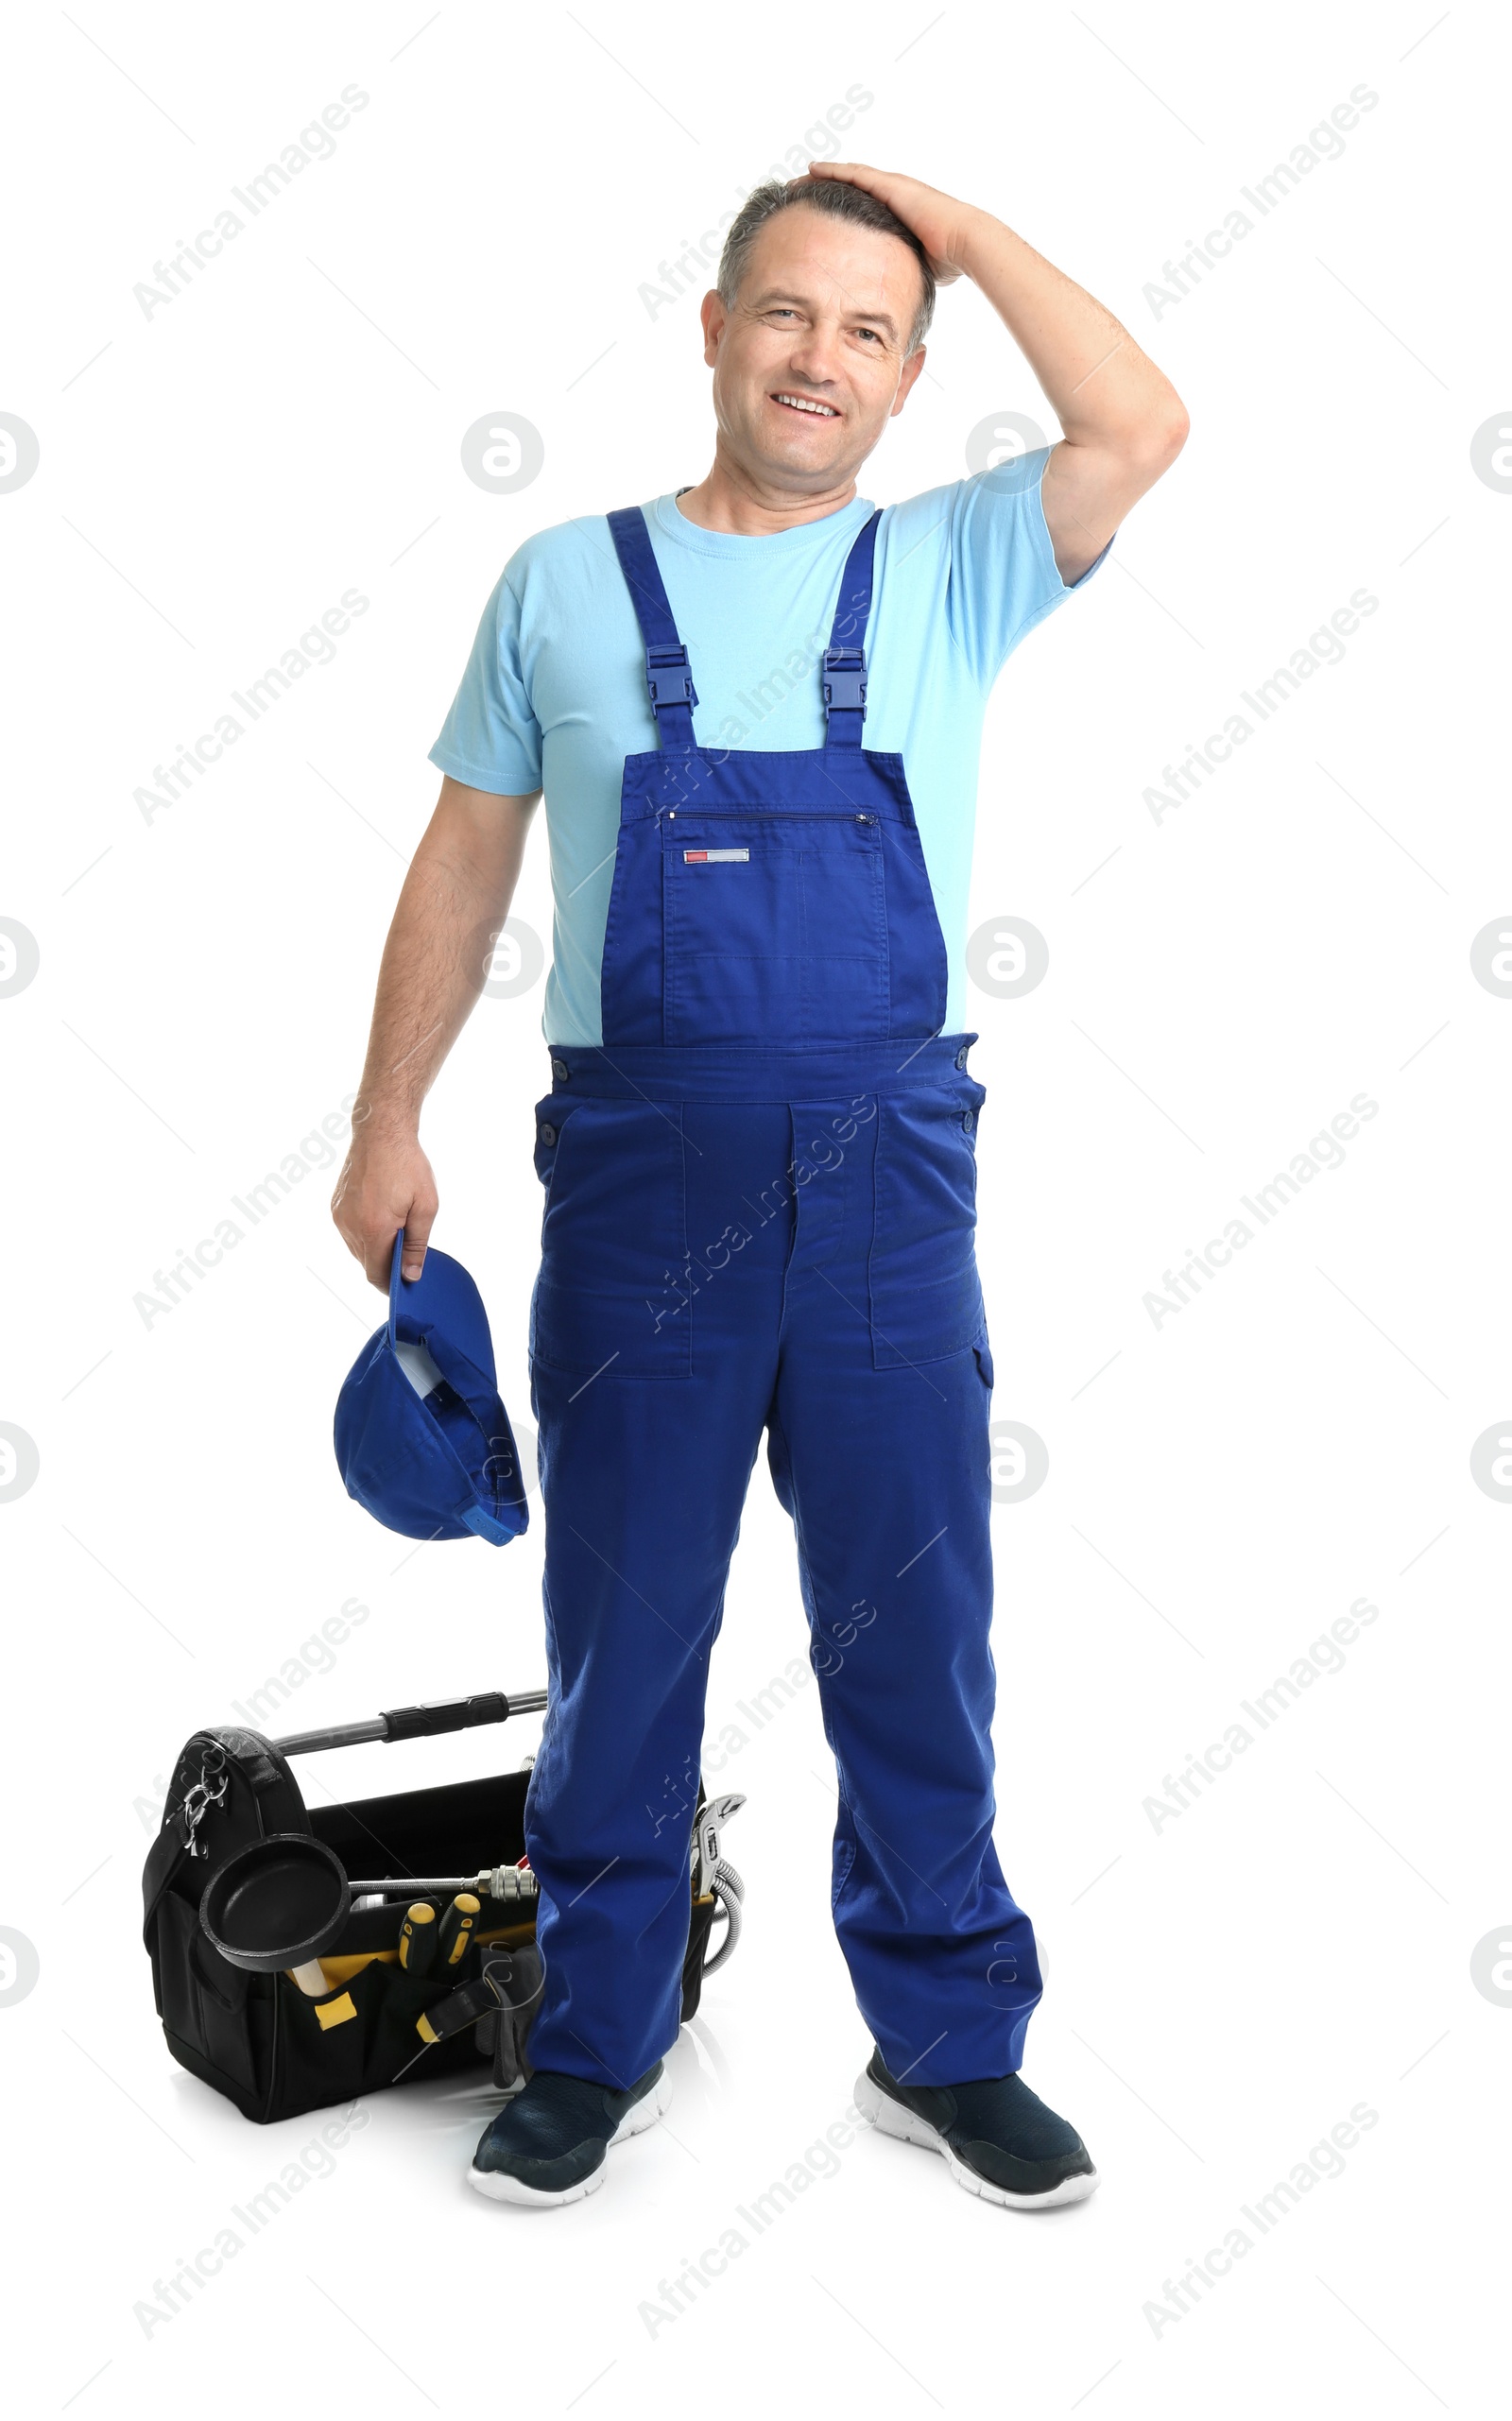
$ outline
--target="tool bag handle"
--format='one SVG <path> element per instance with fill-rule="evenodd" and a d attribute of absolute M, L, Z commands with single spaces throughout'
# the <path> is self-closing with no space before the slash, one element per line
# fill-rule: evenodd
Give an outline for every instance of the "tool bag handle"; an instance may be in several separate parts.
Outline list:
<path fill-rule="evenodd" d="M 544 1711 L 549 1701 L 546 1690 L 516 1693 L 512 1698 L 501 1691 L 490 1691 L 459 1698 L 396 1708 L 364 1721 L 289 1735 L 270 1744 L 284 1757 L 376 1742 L 389 1743 L 442 1734 L 507 1721 L 512 1714 Z"/>

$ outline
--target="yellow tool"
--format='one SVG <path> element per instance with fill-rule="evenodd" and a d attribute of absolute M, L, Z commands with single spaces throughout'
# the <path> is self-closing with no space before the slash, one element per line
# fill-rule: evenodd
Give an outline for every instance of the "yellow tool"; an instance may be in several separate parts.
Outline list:
<path fill-rule="evenodd" d="M 451 1972 L 458 1968 L 466 1956 L 481 1909 L 481 1901 L 473 1893 L 464 1892 L 455 1896 L 440 1920 L 437 1964 L 441 1970 Z"/>
<path fill-rule="evenodd" d="M 397 1948 L 353 1954 L 327 1955 L 321 1962 L 326 1990 L 334 1990 L 349 1982 L 371 1964 L 398 1964 L 401 1956 Z M 530 1941 L 535 1937 L 534 1921 L 483 1932 L 474 1931 L 471 1938 L 480 1949 Z"/>
<path fill-rule="evenodd" d="M 409 1907 L 401 1930 L 399 1948 L 399 1964 L 408 1973 L 417 1977 L 428 1974 L 435 1964 L 438 1935 L 435 1910 L 428 1902 L 417 1901 Z"/>

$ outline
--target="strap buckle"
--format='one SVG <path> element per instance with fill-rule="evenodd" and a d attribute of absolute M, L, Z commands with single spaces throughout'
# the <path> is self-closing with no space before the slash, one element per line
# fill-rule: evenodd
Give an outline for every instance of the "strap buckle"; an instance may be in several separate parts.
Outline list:
<path fill-rule="evenodd" d="M 852 711 L 866 715 L 867 679 L 864 651 L 858 648 L 830 647 L 824 652 L 822 689 L 827 714 L 839 711 Z"/>
<path fill-rule="evenodd" d="M 686 645 L 682 644 L 652 643 L 646 646 L 646 675 L 649 695 L 654 713 L 668 705 L 686 704 L 691 708 L 698 703 L 689 669 Z"/>

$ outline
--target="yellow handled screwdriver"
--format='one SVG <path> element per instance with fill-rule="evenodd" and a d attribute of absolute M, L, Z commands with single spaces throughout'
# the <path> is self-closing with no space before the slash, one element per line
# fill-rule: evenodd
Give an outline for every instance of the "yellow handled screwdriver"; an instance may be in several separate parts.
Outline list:
<path fill-rule="evenodd" d="M 428 1902 L 416 1901 L 408 1909 L 401 1929 L 399 1947 L 399 1961 L 402 1968 L 411 1975 L 421 1977 L 429 1973 L 435 1965 L 438 1940 L 436 1911 Z"/>
<path fill-rule="evenodd" d="M 438 1932 L 438 1965 L 444 1971 L 455 1971 L 464 1960 L 481 1910 L 481 1901 L 474 1894 L 464 1892 L 456 1895 L 441 1918 Z"/>

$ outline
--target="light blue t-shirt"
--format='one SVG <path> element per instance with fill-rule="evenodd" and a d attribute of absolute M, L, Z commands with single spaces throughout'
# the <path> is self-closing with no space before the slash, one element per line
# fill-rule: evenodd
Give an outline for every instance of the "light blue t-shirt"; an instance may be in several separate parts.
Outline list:
<path fill-rule="evenodd" d="M 600 1044 L 600 973 L 616 843 L 624 757 L 658 747 L 639 627 L 604 516 L 593 515 L 538 532 L 511 557 L 484 611 L 464 678 L 429 760 L 466 786 L 507 796 L 544 791 L 554 901 L 554 953 L 541 1022 L 551 1043 Z M 1048 450 L 884 508 L 877 534 L 872 612 L 867 635 L 867 747 L 902 753 L 950 964 L 946 1032 L 966 1026 L 964 953 L 981 731 L 988 694 L 1011 649 L 1070 592 L 1056 565 L 1039 490 Z M 829 641 L 846 556 L 874 507 L 860 496 L 835 513 L 773 535 L 749 537 L 707 530 L 686 520 L 670 494 L 646 508 L 648 530 L 697 694 L 694 730 L 700 745 L 755 750 L 804 750 L 824 745 L 820 660 Z"/>

